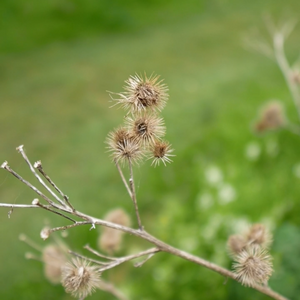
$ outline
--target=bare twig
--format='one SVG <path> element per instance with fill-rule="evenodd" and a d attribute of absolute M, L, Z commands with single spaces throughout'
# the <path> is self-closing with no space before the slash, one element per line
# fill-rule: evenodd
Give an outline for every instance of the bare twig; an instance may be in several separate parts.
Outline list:
<path fill-rule="evenodd" d="M 153 254 L 162 250 L 159 249 L 157 248 L 152 248 L 147 250 L 136 254 L 130 255 L 123 257 L 119 258 L 116 260 L 109 263 L 110 264 L 99 269 L 102 272 L 109 269 L 113 268 L 123 263 L 137 258 L 146 255 Z"/>
<path fill-rule="evenodd" d="M 278 32 L 274 34 L 273 39 L 274 53 L 275 53 L 276 60 L 281 71 L 285 79 L 287 85 L 293 98 L 294 104 L 298 113 L 299 121 L 300 119 L 300 96 L 299 91 L 297 85 L 292 79 L 292 71 L 287 60 L 284 50 L 284 34 L 280 32 Z"/>
<path fill-rule="evenodd" d="M 92 262 L 96 264 L 103 265 L 105 266 L 111 264 L 108 262 L 104 262 L 97 260 L 89 258 L 78 253 L 70 250 L 68 252 L 73 255 L 77 257 L 81 258 L 88 261 Z"/>
<path fill-rule="evenodd" d="M 42 247 L 41 247 L 33 241 L 30 239 L 24 234 L 20 234 L 19 236 L 19 240 L 22 241 L 34 249 L 40 252 L 42 252 Z"/>
<path fill-rule="evenodd" d="M 75 223 L 77 222 L 73 219 L 53 209 L 40 203 L 38 200 L 38 199 L 36 199 L 34 200 L 35 202 L 33 203 L 44 209 L 49 211 L 62 217 L 65 218 L 74 223 Z M 35 201 L 35 200 L 37 200 L 37 201 Z"/>
<path fill-rule="evenodd" d="M 117 258 L 104 255 L 93 249 L 88 245 L 85 245 L 84 248 L 85 249 L 89 251 L 95 255 L 102 258 L 109 260 L 117 260 Z"/>
<path fill-rule="evenodd" d="M 12 169 L 9 167 L 7 162 L 4 162 L 1 166 L 1 168 L 5 169 L 19 180 L 36 192 L 36 193 L 46 201 L 52 206 L 58 209 L 66 211 L 65 208 L 53 202 L 50 198 L 46 196 L 41 192 L 34 186 L 30 183 L 24 179 L 17 173 Z"/>
<path fill-rule="evenodd" d="M 131 190 L 128 185 L 123 173 L 117 160 L 114 160 L 116 166 L 118 170 L 120 176 L 127 191 L 131 199 L 132 199 L 133 196 Z"/>
<path fill-rule="evenodd" d="M 171 254 L 197 264 L 216 272 L 225 277 L 238 281 L 237 275 L 228 270 L 206 260 L 171 246 L 151 235 L 142 228 L 137 206 L 131 161 L 129 159 L 130 175 L 130 187 L 135 205 L 139 225 L 139 229 L 134 229 L 90 216 L 75 210 L 71 210 L 69 207 L 61 206 L 56 204 L 28 182 L 15 172 L 9 168 L 7 162 L 3 163 L 1 167 L 7 170 L 17 178 L 28 186 L 47 201 L 51 206 L 41 206 L 37 200 L 31 205 L 24 205 L 0 204 L 0 206 L 5 207 L 43 208 L 62 217 L 66 218 L 66 216 L 52 209 L 52 207 L 58 210 L 69 213 L 74 216 L 84 220 L 79 222 L 69 218 L 74 224 L 47 229 L 47 234 L 44 235 L 46 239 L 50 233 L 55 231 L 64 230 L 83 225 L 92 225 L 92 229 L 97 225 L 104 226 L 122 231 L 146 240 L 155 246 L 155 247 L 139 253 L 111 260 L 108 256 L 107 258 L 111 261 L 99 269 L 102 271 L 113 268 L 122 263 L 145 255 L 149 255 L 147 259 L 140 263 L 141 264 L 148 260 L 154 254 L 160 251 Z M 253 288 L 262 293 L 276 300 L 288 300 L 285 297 L 277 293 L 268 287 L 255 284 Z M 90 251 L 97 255 L 95 251 Z M 92 248 L 88 247 L 89 251 Z"/>
<path fill-rule="evenodd" d="M 130 172 L 130 177 L 129 181 L 130 187 L 132 194 L 132 198 L 134 205 L 137 219 L 139 228 L 142 232 L 143 228 L 140 217 L 137 203 L 135 187 L 134 179 L 133 175 L 133 171 L 131 159 L 129 157 L 128 161 Z"/>
<path fill-rule="evenodd" d="M 38 169 L 39 171 L 46 179 L 54 188 L 63 198 L 66 202 L 69 207 L 73 210 L 74 210 L 74 208 L 69 201 L 69 197 L 62 192 L 55 184 L 51 179 L 45 172 L 42 166 L 41 161 L 37 161 L 34 165 L 34 167 Z"/>
<path fill-rule="evenodd" d="M 40 206 L 31 204 L 30 205 L 28 204 L 16 204 L 4 203 L 0 203 L 0 207 L 16 208 L 41 208 Z"/>
<path fill-rule="evenodd" d="M 154 256 L 154 253 L 150 253 L 152 254 L 149 254 L 147 258 L 142 261 L 135 264 L 134 263 L 134 267 L 140 267 L 146 262 Z"/>
<path fill-rule="evenodd" d="M 25 160 L 29 167 L 31 171 L 44 188 L 59 202 L 62 206 L 66 206 L 64 202 L 47 186 L 41 178 L 36 172 L 34 168 L 28 158 L 23 148 L 25 146 L 21 145 L 15 149 L 22 155 L 22 156 L 24 160 Z"/>

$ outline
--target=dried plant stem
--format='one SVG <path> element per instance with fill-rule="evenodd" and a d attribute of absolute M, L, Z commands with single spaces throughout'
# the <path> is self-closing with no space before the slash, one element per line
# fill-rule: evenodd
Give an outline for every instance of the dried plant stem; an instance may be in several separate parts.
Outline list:
<path fill-rule="evenodd" d="M 108 257 L 105 257 L 111 261 L 100 269 L 103 271 L 112 268 L 122 263 L 144 255 L 148 255 L 147 259 L 139 264 L 142 264 L 159 251 L 169 253 L 202 266 L 220 274 L 221 275 L 234 280 L 238 281 L 237 276 L 232 272 L 206 260 L 171 246 L 151 235 L 142 228 L 141 222 L 137 205 L 135 188 L 131 161 L 129 159 L 130 178 L 129 182 L 132 195 L 132 199 L 134 203 L 139 227 L 139 229 L 134 229 L 87 215 L 76 210 L 72 209 L 64 204 L 64 206 L 55 203 L 36 188 L 11 169 L 5 161 L 0 167 L 8 171 L 18 179 L 32 189 L 39 195 L 48 202 L 49 205 L 41 205 L 37 199 L 30 205 L 22 204 L 12 204 L 0 203 L 0 207 L 7 207 L 12 208 L 16 207 L 23 208 L 42 208 L 47 210 L 71 221 L 73 224 L 58 227 L 50 229 L 49 233 L 57 231 L 64 230 L 83 225 L 92 225 L 91 229 L 97 225 L 104 226 L 131 234 L 147 241 L 156 247 L 142 252 L 124 257 L 118 258 L 112 260 Z M 255 284 L 253 288 L 262 293 L 276 300 L 288 300 L 285 297 L 277 293 L 268 287 Z M 59 211 L 66 213 L 85 221 L 76 221 L 57 211 Z M 86 248 L 95 254 L 101 257 L 101 254 L 99 255 L 87 245 Z M 21 148 L 22 153 L 26 156 Z M 29 162 L 28 158 L 26 161 Z"/>
<path fill-rule="evenodd" d="M 82 259 L 95 263 L 95 264 L 104 265 L 104 266 L 109 265 L 109 262 L 105 262 L 93 259 L 90 258 L 82 255 L 76 252 L 69 250 L 68 252 L 73 255 Z"/>
<path fill-rule="evenodd" d="M 55 184 L 48 175 L 47 175 L 42 166 L 41 161 L 39 161 L 34 164 L 34 165 L 45 178 L 54 188 L 63 198 L 66 202 L 69 207 L 73 210 L 75 210 L 69 201 L 69 197 L 62 192 Z"/>
<path fill-rule="evenodd" d="M 143 231 L 134 229 L 109 222 L 86 215 L 80 212 L 76 211 L 76 216 L 89 221 L 82 222 L 78 222 L 69 226 L 64 226 L 55 229 L 55 231 L 83 225 L 92 224 L 104 226 L 122 231 L 146 240 L 157 247 L 161 252 L 166 252 L 197 264 L 218 273 L 223 276 L 238 281 L 235 274 L 228 270 L 206 260 L 171 246 L 172 245 L 167 244 L 153 236 L 144 230 Z M 267 286 L 263 286 L 256 284 L 252 288 L 276 300 L 288 300 L 287 298 L 277 293 Z"/>
<path fill-rule="evenodd" d="M 300 96 L 299 91 L 297 85 L 292 79 L 292 72 L 288 62 L 285 55 L 284 48 L 284 34 L 282 33 L 278 32 L 274 34 L 273 38 L 273 42 L 275 57 L 278 65 L 284 77 L 291 94 L 298 113 L 299 121 L 300 119 Z"/>
<path fill-rule="evenodd" d="M 100 271 L 104 271 L 115 267 L 125 262 L 135 259 L 139 257 L 156 253 L 162 250 L 158 249 L 159 248 L 152 248 L 145 251 L 135 254 L 119 258 L 117 260 L 113 261 L 108 265 L 100 268 Z"/>
<path fill-rule="evenodd" d="M 138 208 L 136 196 L 135 186 L 133 172 L 132 163 L 130 158 L 129 157 L 128 161 L 130 173 L 130 178 L 129 180 L 130 188 L 132 195 L 132 200 L 134 204 L 136 215 L 138 223 L 139 228 L 142 232 L 143 231 L 143 227 L 141 221 Z"/>
<path fill-rule="evenodd" d="M 118 162 L 118 161 L 115 160 L 115 163 L 120 176 L 127 191 L 130 197 L 132 198 L 132 194 L 131 190 L 128 185 L 123 173 L 121 168 Z"/>
<path fill-rule="evenodd" d="M 109 260 L 117 260 L 117 258 L 104 255 L 93 249 L 88 245 L 85 245 L 84 248 L 85 249 L 89 251 L 95 255 L 102 258 Z"/>
<path fill-rule="evenodd" d="M 41 197 L 46 201 L 53 207 L 57 208 L 58 209 L 65 210 L 65 208 L 54 203 L 50 198 L 46 196 L 40 191 L 30 183 L 21 177 L 21 176 L 8 166 L 7 162 L 4 162 L 0 167 L 6 170 L 18 179 L 23 183 L 29 187 L 33 190 Z"/>
<path fill-rule="evenodd" d="M 25 160 L 29 167 L 31 171 L 44 188 L 58 201 L 61 205 L 65 207 L 66 206 L 64 202 L 48 187 L 37 173 L 32 165 L 24 151 L 23 146 L 22 144 L 21 146 L 17 147 L 17 149 L 22 156 L 24 160 Z"/>
<path fill-rule="evenodd" d="M 4 203 L 0 203 L 0 207 L 16 208 L 40 208 L 40 206 L 32 204 L 16 204 Z M 49 207 L 48 205 L 47 207 Z"/>
<path fill-rule="evenodd" d="M 138 230 L 127 227 L 92 217 L 78 211 L 75 211 L 71 214 L 82 219 L 86 220 L 69 225 L 57 227 L 50 230 L 52 232 L 63 230 L 79 226 L 86 225 L 99 225 L 104 226 L 122 231 L 146 240 L 157 247 L 155 252 L 161 251 L 162 252 L 166 252 L 197 264 L 209 269 L 222 275 L 226 277 L 237 281 L 236 275 L 232 272 L 206 260 L 171 246 L 158 239 L 150 234 L 144 230 Z M 281 295 L 277 293 L 268 287 L 258 285 L 254 285 L 253 288 L 262 293 L 276 300 L 289 300 Z M 30 205 L 32 206 L 24 206 L 27 207 L 36 208 L 40 208 L 37 204 L 36 206 Z M 150 254 L 154 252 L 149 253 L 148 250 L 143 253 L 144 255 Z M 10 207 L 14 205 L 7 206 L 2 204 L 1 206 Z M 117 262 L 115 266 L 121 263 L 117 259 L 118 263 Z M 125 261 L 129 260 L 129 256 L 128 256 Z M 153 249 L 150 251 L 154 251 Z"/>

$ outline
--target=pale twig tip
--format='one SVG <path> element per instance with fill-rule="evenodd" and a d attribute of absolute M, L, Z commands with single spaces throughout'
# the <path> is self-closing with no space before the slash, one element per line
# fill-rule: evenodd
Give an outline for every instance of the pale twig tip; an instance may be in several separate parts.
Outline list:
<path fill-rule="evenodd" d="M 35 198 L 37 199 L 35 199 L 32 201 L 32 205 L 38 205 L 39 203 L 39 199 Z"/>
<path fill-rule="evenodd" d="M 1 168 L 5 169 L 8 165 L 8 162 L 6 161 L 4 161 L 1 166 Z"/>
<path fill-rule="evenodd" d="M 41 161 L 40 160 L 34 163 L 34 168 L 37 168 L 41 166 Z"/>
<path fill-rule="evenodd" d="M 21 145 L 19 146 L 15 149 L 19 152 L 23 151 L 23 149 L 24 145 Z"/>

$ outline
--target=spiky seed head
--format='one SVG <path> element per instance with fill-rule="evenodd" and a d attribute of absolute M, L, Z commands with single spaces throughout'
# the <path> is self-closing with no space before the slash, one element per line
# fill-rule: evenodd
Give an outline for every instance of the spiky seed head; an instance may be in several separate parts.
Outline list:
<path fill-rule="evenodd" d="M 240 235 L 232 235 L 228 238 L 227 245 L 228 251 L 231 257 L 233 258 L 237 256 L 240 252 L 244 250 L 247 245 L 247 243 L 244 237 Z"/>
<path fill-rule="evenodd" d="M 138 143 L 130 134 L 125 128 L 122 127 L 110 133 L 109 134 L 106 141 L 108 145 L 108 149 L 111 153 L 111 156 L 115 162 L 127 163 L 129 159 L 133 163 L 138 163 L 142 159 L 144 155 L 143 150 Z"/>
<path fill-rule="evenodd" d="M 149 144 L 154 144 L 156 140 L 160 139 L 165 135 L 166 129 L 164 125 L 163 119 L 156 116 L 152 115 L 143 114 L 138 116 L 135 118 L 128 118 L 127 123 L 129 129 L 134 140 L 143 145 L 143 146 Z"/>
<path fill-rule="evenodd" d="M 171 146 L 168 142 L 162 141 L 157 140 L 151 147 L 150 150 L 151 150 L 150 155 L 148 159 L 152 159 L 153 160 L 151 164 L 152 165 L 156 166 L 155 167 L 160 164 L 161 161 L 166 167 L 166 163 L 170 163 L 173 161 L 169 158 L 176 155 L 174 155 L 171 153 L 174 151 L 171 147 Z"/>
<path fill-rule="evenodd" d="M 124 109 L 133 113 L 138 113 L 142 111 L 148 110 L 156 112 L 162 110 L 166 104 L 168 97 L 168 89 L 166 85 L 162 83 L 162 80 L 159 81 L 159 76 L 153 75 L 149 77 L 145 74 L 144 78 L 136 74 L 135 76 L 130 76 L 130 78 L 125 82 L 126 84 L 124 88 L 126 92 L 115 94 L 120 97 L 114 100 L 124 108 Z"/>
<path fill-rule="evenodd" d="M 112 254 L 120 249 L 122 242 L 122 240 L 123 232 L 121 231 L 106 227 L 103 227 L 102 232 L 99 237 L 98 240 L 98 244 L 99 248 L 103 250 L 112 255 Z M 130 226 L 130 219 L 126 212 L 122 209 L 118 208 L 111 211 L 104 217 L 104 220 L 125 226 Z"/>
<path fill-rule="evenodd" d="M 62 268 L 62 284 L 66 292 L 71 294 L 75 297 L 80 298 L 84 298 L 89 295 L 92 294 L 99 285 L 101 273 L 98 270 L 99 268 L 95 266 L 91 266 L 89 261 L 78 258 L 74 258 L 71 262 L 67 262 Z"/>
<path fill-rule="evenodd" d="M 262 284 L 266 285 L 269 279 L 273 272 L 272 261 L 271 256 L 267 253 L 265 249 L 257 246 L 250 246 L 240 252 L 240 254 L 236 256 L 236 261 L 233 265 L 234 272 L 238 281 L 240 281 L 243 285 L 252 287 L 256 284 Z"/>
<path fill-rule="evenodd" d="M 262 247 L 265 248 L 269 247 L 272 241 L 272 237 L 270 233 L 263 224 L 254 224 L 254 226 L 253 224 L 247 233 L 246 232 L 247 243 L 251 245 L 257 245 Z"/>
<path fill-rule="evenodd" d="M 279 101 L 272 101 L 268 103 L 261 109 L 260 116 L 255 126 L 256 131 L 261 132 L 268 130 L 274 130 L 283 127 L 286 123 L 286 119 L 282 105 Z"/>
<path fill-rule="evenodd" d="M 50 244 L 43 249 L 42 255 L 42 259 L 44 263 L 44 272 L 45 276 L 51 283 L 56 284 L 60 282 L 61 280 L 61 266 L 65 264 L 67 260 L 65 253 L 63 252 L 61 248 L 56 245 Z"/>

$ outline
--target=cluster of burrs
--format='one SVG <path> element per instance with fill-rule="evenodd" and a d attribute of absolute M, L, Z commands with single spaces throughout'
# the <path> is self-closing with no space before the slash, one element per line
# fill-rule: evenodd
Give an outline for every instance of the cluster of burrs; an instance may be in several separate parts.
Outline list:
<path fill-rule="evenodd" d="M 124 125 L 109 133 L 107 140 L 108 148 L 115 163 L 128 164 L 137 163 L 144 159 L 152 159 L 152 165 L 156 166 L 161 162 L 165 165 L 170 162 L 173 150 L 168 142 L 163 139 L 166 132 L 163 119 L 158 115 L 165 106 L 168 99 L 168 87 L 159 80 L 159 76 L 152 75 L 149 77 L 136 75 L 130 77 L 126 82 L 124 89 L 125 91 L 121 93 L 114 93 L 110 92 L 110 96 L 115 103 L 113 106 L 118 105 L 125 109 L 127 113 Z"/>

